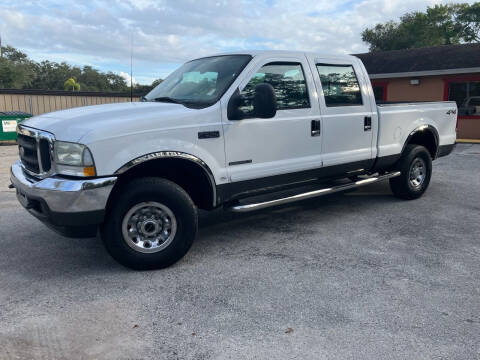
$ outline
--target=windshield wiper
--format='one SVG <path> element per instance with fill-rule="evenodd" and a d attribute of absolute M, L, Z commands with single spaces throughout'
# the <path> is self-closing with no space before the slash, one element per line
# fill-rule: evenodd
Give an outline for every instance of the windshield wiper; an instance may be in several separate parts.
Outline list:
<path fill-rule="evenodd" d="M 178 99 L 170 98 L 172 97 L 168 97 L 164 96 L 166 97 L 158 97 L 153 99 L 153 101 L 162 102 L 168 102 L 172 103 L 183 104 L 184 102 Z"/>

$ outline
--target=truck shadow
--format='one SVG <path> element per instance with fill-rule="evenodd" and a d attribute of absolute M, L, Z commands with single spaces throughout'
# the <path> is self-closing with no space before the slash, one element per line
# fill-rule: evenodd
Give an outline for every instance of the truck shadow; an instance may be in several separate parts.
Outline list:
<path fill-rule="evenodd" d="M 268 226 L 268 221 L 275 221 L 276 218 L 294 217 L 296 221 L 303 221 L 306 227 L 311 220 L 308 215 L 313 212 L 319 215 L 313 221 L 317 222 L 328 221 L 330 216 L 341 216 L 342 213 L 346 214 L 354 212 L 357 213 L 380 204 L 390 204 L 401 201 L 395 198 L 392 194 L 387 183 L 379 183 L 352 191 L 338 193 L 300 201 L 285 205 L 277 206 L 247 213 L 236 213 L 220 209 L 211 212 L 201 211 L 199 215 L 199 225 L 200 235 L 197 240 L 206 239 L 208 234 L 217 232 L 219 228 L 226 227 L 230 231 L 247 226 L 260 226 L 264 225 Z"/>
<path fill-rule="evenodd" d="M 203 247 L 214 247 L 220 243 L 224 245 L 265 235 L 271 234 L 272 236 L 283 235 L 295 237 L 304 235 L 316 236 L 319 227 L 328 228 L 328 224 L 343 217 L 361 217 L 363 222 L 377 222 L 379 217 L 374 214 L 391 212 L 392 207 L 405 202 L 394 197 L 391 192 L 388 183 L 380 183 L 356 190 L 343 193 L 338 193 L 288 204 L 247 213 L 234 213 L 220 209 L 210 212 L 200 212 L 199 221 L 199 234 L 195 242 Z"/>
<path fill-rule="evenodd" d="M 170 268 L 161 271 L 177 271 L 186 265 L 190 267 L 199 262 L 198 256 L 204 256 L 203 251 L 198 252 L 198 248 L 214 250 L 217 245 L 233 244 L 266 233 L 275 236 L 280 233 L 295 232 L 295 237 L 314 232 L 311 228 L 352 213 L 373 212 L 378 211 L 399 201 L 392 196 L 387 184 L 376 184 L 349 193 L 339 193 L 248 213 L 233 213 L 220 209 L 210 212 L 201 211 L 199 215 L 199 234 L 186 260 L 182 260 Z M 39 222 L 35 221 L 31 226 L 16 234 L 11 225 L 7 225 L 5 235 L 16 243 L 16 248 L 8 249 L 0 256 L 0 262 L 6 273 L 19 273 L 33 281 L 46 278 L 65 277 L 71 278 L 96 275 L 109 276 L 115 273 L 135 273 L 115 262 L 108 254 L 99 238 L 79 239 L 65 238 L 51 231 Z M 28 245 L 35 239 L 35 244 L 33 248 Z M 29 217 L 22 221 L 33 221 Z M 19 208 L 19 212 L 24 210 Z"/>

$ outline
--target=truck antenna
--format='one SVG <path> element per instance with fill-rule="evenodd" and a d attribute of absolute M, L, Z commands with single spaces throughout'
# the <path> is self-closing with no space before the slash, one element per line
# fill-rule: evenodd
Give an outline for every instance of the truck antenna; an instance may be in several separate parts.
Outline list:
<path fill-rule="evenodd" d="M 132 31 L 131 38 L 131 48 L 130 67 L 130 99 L 132 103 L 133 101 L 133 33 Z"/>

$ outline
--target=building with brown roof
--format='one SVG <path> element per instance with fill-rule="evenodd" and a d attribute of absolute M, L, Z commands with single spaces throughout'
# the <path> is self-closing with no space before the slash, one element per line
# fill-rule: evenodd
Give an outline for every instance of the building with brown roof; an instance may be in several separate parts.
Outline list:
<path fill-rule="evenodd" d="M 456 101 L 459 109 L 458 124 L 458 139 L 480 139 L 480 44 L 463 44 L 461 45 L 448 45 L 424 48 L 356 54 L 363 62 L 370 76 L 377 101 L 434 101 L 449 100 Z"/>

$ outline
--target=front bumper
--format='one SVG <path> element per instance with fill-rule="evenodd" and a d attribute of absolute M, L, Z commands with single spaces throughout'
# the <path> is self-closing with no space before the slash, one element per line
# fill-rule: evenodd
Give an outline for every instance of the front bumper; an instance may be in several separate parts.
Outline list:
<path fill-rule="evenodd" d="M 67 236 L 80 237 L 92 235 L 97 224 L 103 223 L 106 205 L 110 194 L 117 179 L 116 177 L 75 180 L 54 176 L 43 179 L 37 179 L 27 175 L 24 171 L 19 160 L 12 165 L 10 179 L 17 192 L 17 197 L 20 203 L 33 215 L 55 230 Z"/>

